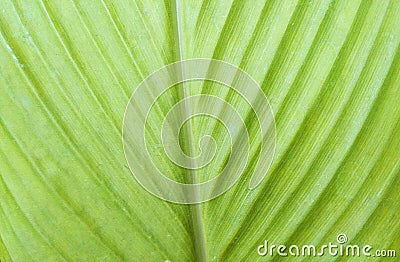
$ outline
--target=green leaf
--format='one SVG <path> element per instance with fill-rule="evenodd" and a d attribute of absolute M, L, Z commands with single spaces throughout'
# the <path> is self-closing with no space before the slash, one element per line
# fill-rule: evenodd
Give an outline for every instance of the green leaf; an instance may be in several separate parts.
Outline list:
<path fill-rule="evenodd" d="M 271 244 L 296 245 L 337 243 L 338 234 L 347 234 L 348 244 L 371 245 L 374 249 L 400 250 L 400 18 L 400 2 L 396 0 L 289 0 L 275 1 L 259 0 L 185 1 L 179 0 L 151 1 L 71 0 L 49 1 L 2 0 L 0 7 L 0 261 L 262 261 L 279 259 L 279 255 L 262 257 L 256 250 L 266 241 Z M 214 119 L 197 117 L 188 122 L 180 136 L 183 151 L 190 155 L 200 154 L 196 144 L 204 134 L 213 136 L 217 144 L 217 152 L 211 164 L 195 172 L 195 178 L 186 170 L 174 165 L 157 145 L 163 119 L 171 107 L 184 97 L 207 93 L 224 99 L 233 105 L 245 120 L 251 142 L 250 161 L 238 182 L 226 193 L 208 202 L 195 205 L 174 204 L 160 199 L 146 191 L 134 178 L 125 159 L 122 138 L 122 129 L 126 105 L 138 85 L 151 73 L 171 63 L 192 58 L 209 58 L 225 61 L 241 68 L 257 81 L 268 98 L 275 115 L 276 131 L 275 157 L 266 177 L 258 187 L 249 191 L 249 183 L 260 152 L 261 137 L 257 122 L 238 95 L 216 83 L 196 82 L 174 86 L 160 98 L 149 117 L 146 133 L 153 163 L 167 176 L 178 181 L 206 181 L 218 175 L 230 153 L 224 126 Z M 365 257 L 336 257 L 326 254 L 318 259 L 364 261 Z M 291 256 L 293 260 L 308 259 Z"/>

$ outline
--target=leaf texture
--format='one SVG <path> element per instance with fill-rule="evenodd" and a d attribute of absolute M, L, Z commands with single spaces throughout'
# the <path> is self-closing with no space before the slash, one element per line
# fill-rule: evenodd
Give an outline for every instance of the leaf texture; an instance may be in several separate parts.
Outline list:
<path fill-rule="evenodd" d="M 260 257 L 256 248 L 267 240 L 272 243 L 321 245 L 336 241 L 337 234 L 345 233 L 351 243 L 369 244 L 378 249 L 400 250 L 400 18 L 400 2 L 396 0 L 291 0 L 273 1 L 261 0 L 185 1 L 179 0 L 149 1 L 73 0 L 47 1 L 2 0 L 0 7 L 0 261 L 279 261 L 280 257 Z M 170 63 L 191 58 L 213 58 L 236 65 L 251 75 L 260 85 L 269 100 L 275 114 L 277 140 L 274 160 L 265 180 L 255 190 L 249 190 L 248 185 L 260 148 L 260 133 L 237 94 L 211 83 L 188 83 L 183 94 L 179 86 L 162 98 L 150 118 L 148 133 L 151 145 L 159 136 L 160 123 L 172 105 L 185 96 L 207 93 L 218 96 L 236 106 L 248 125 L 252 147 L 249 165 L 238 183 L 222 196 L 200 205 L 179 205 L 160 200 L 147 192 L 133 177 L 126 162 L 121 141 L 121 131 L 126 105 L 135 88 L 151 73 Z M 206 118 L 192 119 L 184 134 L 196 142 L 204 134 L 213 135 L 219 147 L 213 163 L 197 173 L 202 181 L 215 176 L 229 154 L 224 127 L 217 122 Z M 169 177 L 183 180 L 187 174 L 175 166 L 156 149 L 152 157 Z M 187 153 L 198 153 L 186 137 L 182 140 Z M 350 258 L 323 256 L 322 261 L 351 260 Z M 303 257 L 290 257 L 293 261 L 308 259 Z"/>

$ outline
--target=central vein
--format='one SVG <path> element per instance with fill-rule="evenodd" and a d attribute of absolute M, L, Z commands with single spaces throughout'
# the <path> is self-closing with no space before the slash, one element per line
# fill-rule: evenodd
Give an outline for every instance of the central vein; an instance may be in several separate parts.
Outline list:
<path fill-rule="evenodd" d="M 190 210 L 190 216 L 191 228 L 193 236 L 193 245 L 196 261 L 205 262 L 207 261 L 206 245 L 205 240 L 204 227 L 202 219 L 201 204 L 194 204 L 189 206 Z M 176 49 L 179 50 L 176 60 L 181 61 L 185 59 L 185 51 L 182 16 L 181 0 L 172 0 L 172 11 L 175 29 Z M 191 121 L 187 121 L 186 123 L 184 132 L 186 140 L 182 144 L 188 149 L 190 156 L 194 156 L 195 154 L 194 142 L 192 125 Z M 197 184 L 199 182 L 196 174 L 196 170 L 191 170 L 187 169 L 188 178 L 186 179 L 187 183 Z M 186 98 L 190 96 L 190 91 L 186 83 L 182 83 L 183 98 Z M 189 113 L 191 105 L 188 98 L 185 102 L 184 110 Z M 200 199 L 200 193 L 198 190 L 194 190 L 193 194 L 196 199 Z M 183 75 L 185 71 L 184 64 L 181 68 Z M 185 112 L 181 113 L 185 115 Z"/>

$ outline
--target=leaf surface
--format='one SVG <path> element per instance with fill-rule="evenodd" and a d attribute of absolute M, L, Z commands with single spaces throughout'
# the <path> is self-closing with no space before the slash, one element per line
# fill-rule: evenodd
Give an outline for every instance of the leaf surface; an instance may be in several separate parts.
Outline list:
<path fill-rule="evenodd" d="M 265 240 L 277 244 L 313 244 L 321 246 L 336 241 L 337 234 L 346 233 L 350 244 L 370 244 L 376 249 L 393 249 L 400 252 L 400 104 L 400 2 L 396 0 L 327 0 L 319 1 L 301 0 L 145 1 L 80 1 L 76 0 L 42 1 L 2 0 L 0 7 L 0 261 L 253 261 L 278 260 L 280 257 L 260 257 L 256 250 Z M 162 120 L 172 105 L 185 96 L 207 93 L 221 97 L 235 106 L 245 120 L 252 146 L 249 164 L 237 184 L 220 197 L 199 205 L 172 204 L 149 194 L 134 178 L 126 162 L 121 140 L 121 133 L 126 105 L 135 89 L 149 74 L 170 63 L 191 58 L 211 58 L 225 61 L 241 68 L 257 81 L 268 98 L 275 115 L 277 141 L 274 161 L 264 181 L 254 190 L 247 189 L 259 153 L 260 133 L 239 96 L 215 83 L 190 83 L 175 87 L 161 99 L 152 113 L 147 131 L 150 146 L 159 139 Z M 195 172 L 199 180 L 204 181 L 216 176 L 230 153 L 224 126 L 212 119 L 201 117 L 192 119 L 182 134 L 182 149 L 189 154 L 198 154 L 197 142 L 205 134 L 213 135 L 219 150 L 210 166 Z M 188 172 L 172 164 L 160 148 L 153 148 L 152 159 L 168 177 L 182 181 L 187 179 Z M 322 260 L 345 260 L 349 258 L 324 256 Z M 295 261 L 308 258 L 290 257 Z"/>

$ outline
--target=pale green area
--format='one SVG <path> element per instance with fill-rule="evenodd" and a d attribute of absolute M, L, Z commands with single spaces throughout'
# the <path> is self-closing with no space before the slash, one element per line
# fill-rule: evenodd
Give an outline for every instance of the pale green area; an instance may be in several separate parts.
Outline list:
<path fill-rule="evenodd" d="M 101 0 L 1 0 L 0 9 L 0 261 L 267 261 L 257 255 L 257 247 L 266 240 L 278 244 L 324 244 L 335 241 L 338 233 L 346 233 L 351 244 L 369 244 L 378 249 L 395 249 L 400 256 L 400 0 L 223 0 L 219 1 Z M 199 206 L 170 204 L 151 195 L 137 183 L 127 167 L 122 146 L 121 131 L 125 107 L 135 87 L 149 74 L 174 61 L 198 57 L 220 59 L 239 66 L 258 82 L 268 97 L 275 113 L 277 133 L 277 148 L 274 162 L 265 180 L 253 191 L 248 190 L 251 166 L 238 184 L 219 198 Z M 216 122 L 198 118 L 190 129 L 195 140 L 204 132 L 212 133 L 218 142 L 224 135 Z M 231 94 L 213 89 L 208 84 L 192 89 L 191 93 L 205 92 L 235 100 Z M 160 108 L 163 113 L 182 93 L 176 92 L 169 98 L 163 98 Z M 171 163 L 160 161 L 160 165 L 173 170 Z M 341 259 L 326 256 L 317 260 L 329 261 Z M 177 171 L 170 177 L 181 178 L 184 172 Z M 251 124 L 253 139 L 259 133 Z M 254 148 L 252 158 L 258 157 Z"/>

